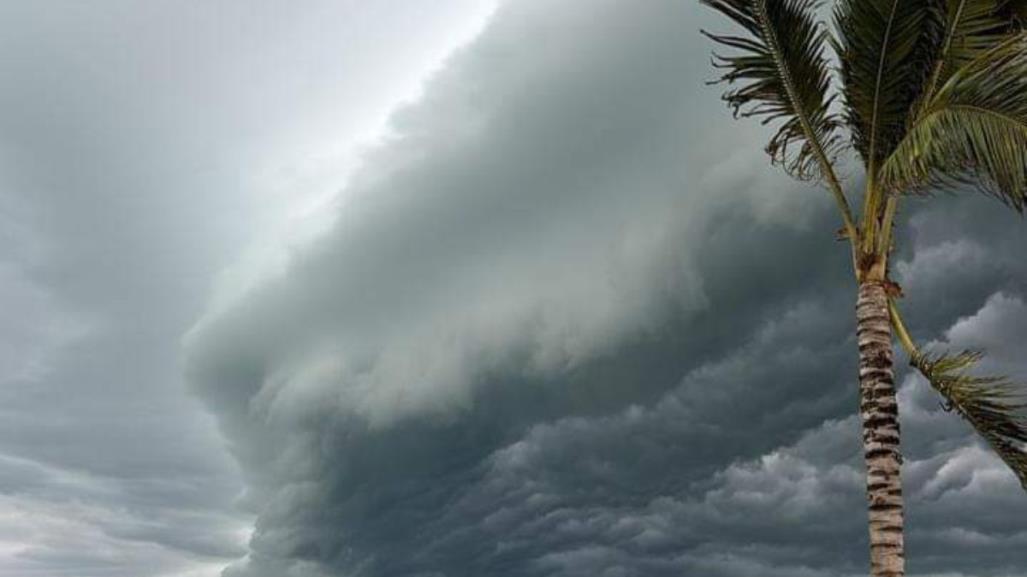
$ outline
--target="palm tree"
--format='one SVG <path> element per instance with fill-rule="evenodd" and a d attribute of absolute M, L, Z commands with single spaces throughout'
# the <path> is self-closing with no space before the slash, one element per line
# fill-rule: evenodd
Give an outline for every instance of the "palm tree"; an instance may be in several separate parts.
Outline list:
<path fill-rule="evenodd" d="M 868 498 L 871 576 L 878 577 L 904 576 L 903 507 L 900 473 L 900 434 L 893 368 L 893 333 L 906 350 L 912 364 L 944 398 L 947 407 L 959 414 L 978 432 L 1027 487 L 1027 419 L 1022 415 L 1023 398 L 1005 378 L 975 376 L 970 370 L 980 358 L 979 352 L 937 353 L 921 351 L 906 329 L 896 303 L 902 292 L 889 276 L 888 259 L 893 249 L 893 224 L 904 195 L 974 186 L 1022 212 L 1027 201 L 1027 33 L 1022 23 L 1027 11 L 1027 0 L 837 0 L 833 13 L 833 29 L 818 19 L 819 0 L 700 0 L 737 23 L 744 31 L 730 35 L 702 33 L 729 50 L 727 55 L 714 54 L 714 65 L 724 73 L 718 81 L 731 85 L 723 97 L 738 117 L 756 117 L 779 128 L 765 147 L 772 160 L 795 178 L 821 182 L 835 199 L 843 226 L 838 234 L 851 245 L 852 265 L 857 286 L 856 331 L 859 353 L 860 406 Z M 850 196 L 837 175 L 838 159 L 854 150 L 866 170 L 859 215 L 850 208 Z"/>

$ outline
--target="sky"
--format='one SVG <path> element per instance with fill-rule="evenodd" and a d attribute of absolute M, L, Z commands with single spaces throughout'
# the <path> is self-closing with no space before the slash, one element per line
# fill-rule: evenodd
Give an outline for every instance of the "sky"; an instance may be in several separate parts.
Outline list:
<path fill-rule="evenodd" d="M 727 26 L 693 2 L 674 0 L 446 0 L 442 1 L 42 0 L 0 3 L 0 562 L 0 577 L 363 577 L 558 576 L 847 577 L 865 574 L 867 542 L 857 415 L 854 288 L 830 195 L 767 166 L 767 128 L 733 120 L 708 81 L 710 46 L 698 29 Z M 987 349 L 989 369 L 1027 378 L 1027 264 L 1021 256 L 1027 233 L 1023 219 L 992 199 L 968 193 L 905 200 L 893 273 L 907 295 L 903 305 L 914 335 L 938 349 Z M 924 382 L 900 368 L 909 575 L 1027 577 L 1027 494 Z M 844 179 L 855 190 L 861 177 L 853 164 Z"/>

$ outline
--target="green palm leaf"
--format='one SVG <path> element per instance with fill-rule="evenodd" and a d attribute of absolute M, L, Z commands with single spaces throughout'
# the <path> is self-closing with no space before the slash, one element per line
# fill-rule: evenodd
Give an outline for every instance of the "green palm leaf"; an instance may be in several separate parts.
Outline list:
<path fill-rule="evenodd" d="M 926 84 L 922 97 L 924 104 L 934 96 L 937 88 L 945 84 L 954 72 L 972 62 L 1022 28 L 1022 17 L 1027 15 L 1027 0 L 931 0 L 935 3 L 931 18 L 941 18 L 943 31 L 934 49 L 932 73 Z"/>
<path fill-rule="evenodd" d="M 813 18 L 817 0 L 701 0 L 705 4 L 724 14 L 745 29 L 747 36 L 713 34 L 703 31 L 706 36 L 733 50 L 731 55 L 715 55 L 715 66 L 726 71 L 718 81 L 740 85 L 723 94 L 725 101 L 734 109 L 736 116 L 759 117 L 765 123 L 782 122 L 766 149 L 774 163 L 781 165 L 791 174 L 802 179 L 817 179 L 823 177 L 841 143 L 835 132 L 841 122 L 830 110 L 830 74 L 824 51 L 828 31 Z"/>
<path fill-rule="evenodd" d="M 920 97 L 933 65 L 931 54 L 935 52 L 942 34 L 942 19 L 935 3 L 905 0 L 841 0 L 835 8 L 835 20 L 839 35 L 837 47 L 847 109 L 845 117 L 852 133 L 853 144 L 871 171 L 895 148 L 905 133 L 911 109 Z"/>
<path fill-rule="evenodd" d="M 977 184 L 985 191 L 995 195 L 1019 211 L 1023 210 L 1027 193 L 1027 35 L 1020 33 L 993 47 L 956 71 L 926 104 L 923 111 L 893 153 L 883 164 L 880 177 L 884 188 L 893 191 L 916 190 L 967 182 Z"/>
<path fill-rule="evenodd" d="M 939 49 L 936 66 L 930 85 L 929 91 L 933 94 L 935 88 L 944 84 L 955 71 L 976 59 L 1002 41 L 1010 32 L 1011 19 L 1006 9 L 1007 2 L 1003 0 L 944 0 L 945 18 L 945 33 Z"/>
<path fill-rule="evenodd" d="M 957 412 L 981 435 L 1017 476 L 1025 489 L 1027 489 L 1027 420 L 1023 412 L 1027 407 L 1023 392 L 1003 377 L 982 377 L 969 374 L 969 370 L 980 360 L 981 354 L 973 352 L 963 352 L 955 355 L 919 356 L 912 362 L 924 375 L 935 389 L 946 399 L 948 408 Z"/>

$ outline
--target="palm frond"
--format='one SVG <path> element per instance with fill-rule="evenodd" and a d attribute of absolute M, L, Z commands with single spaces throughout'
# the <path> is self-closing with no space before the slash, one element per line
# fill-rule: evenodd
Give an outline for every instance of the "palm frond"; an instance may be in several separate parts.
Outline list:
<path fill-rule="evenodd" d="M 1027 490 L 1027 417 L 1024 412 L 1027 406 L 1023 390 L 1015 386 L 1004 377 L 983 377 L 970 374 L 970 370 L 982 358 L 980 353 L 966 351 L 961 353 L 949 355 L 919 355 L 914 358 L 913 363 L 947 402 L 946 408 L 957 411 L 984 439 L 1017 476 L 1025 490 Z"/>
<path fill-rule="evenodd" d="M 761 118 L 764 124 L 780 122 L 781 126 L 765 148 L 774 163 L 783 166 L 791 175 L 806 180 L 823 178 L 841 143 L 836 131 L 841 122 L 830 110 L 830 73 L 824 51 L 828 43 L 828 31 L 814 18 L 817 0 L 700 0 L 705 4 L 727 16 L 747 31 L 745 36 L 703 33 L 716 42 L 733 50 L 730 55 L 714 54 L 714 65 L 725 71 L 718 81 L 739 86 L 728 91 L 722 96 L 737 116 Z"/>
<path fill-rule="evenodd" d="M 900 0 L 840 0 L 835 9 L 835 21 L 839 37 L 836 49 L 838 53 L 847 109 L 845 119 L 851 131 L 854 145 L 868 167 L 876 167 L 897 145 L 905 133 L 910 112 L 922 93 L 933 64 L 931 56 L 935 52 L 943 33 L 941 14 L 935 2 Z"/>
<path fill-rule="evenodd" d="M 880 178 L 885 189 L 893 191 L 919 191 L 928 187 L 972 183 L 1022 212 L 1027 198 L 1027 34 L 1019 33 L 974 59 L 955 72 L 926 105 L 923 112 L 881 168 Z"/>
<path fill-rule="evenodd" d="M 1013 12 L 1016 8 L 1015 3 L 1005 0 L 941 0 L 939 8 L 943 11 L 944 21 L 944 32 L 935 57 L 935 65 L 927 91 L 927 98 L 932 97 L 936 88 L 944 85 L 954 72 L 977 58 L 1004 40 L 1014 29 Z"/>

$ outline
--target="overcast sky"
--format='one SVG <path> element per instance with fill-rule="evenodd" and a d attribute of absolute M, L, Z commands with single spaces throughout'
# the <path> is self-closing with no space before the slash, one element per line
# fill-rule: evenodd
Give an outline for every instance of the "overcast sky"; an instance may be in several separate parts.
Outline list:
<path fill-rule="evenodd" d="M 33 0 L 0 5 L 0 577 L 376 577 L 547 576 L 846 577 L 865 574 L 866 532 L 858 427 L 851 275 L 827 192 L 793 182 L 766 165 L 764 128 L 734 121 L 709 85 L 709 46 L 697 29 L 724 25 L 689 0 L 186 0 Z M 968 194 L 907 201 L 895 271 L 914 333 L 937 346 L 987 348 L 994 368 L 1027 378 L 1027 224 L 996 201 Z M 1027 577 L 1027 494 L 923 382 L 903 372 L 901 394 L 910 575 Z"/>

